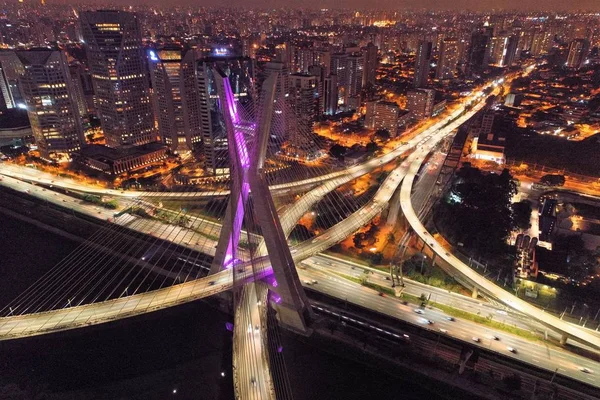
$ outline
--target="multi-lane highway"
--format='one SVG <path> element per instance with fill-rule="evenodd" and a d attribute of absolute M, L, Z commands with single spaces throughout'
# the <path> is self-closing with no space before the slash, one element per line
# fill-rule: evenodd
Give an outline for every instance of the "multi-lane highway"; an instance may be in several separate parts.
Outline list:
<path fill-rule="evenodd" d="M 435 254 L 452 268 L 452 275 L 460 282 L 468 282 L 472 287 L 476 288 L 485 295 L 497 300 L 511 308 L 536 320 L 549 328 L 562 333 L 565 340 L 569 337 L 600 350 L 600 337 L 586 330 L 568 323 L 545 312 L 506 291 L 479 274 L 450 253 L 439 243 L 433 237 L 425 228 L 417 216 L 413 207 L 411 195 L 414 182 L 423 162 L 442 137 L 433 136 L 418 150 L 409 157 L 409 169 L 402 183 L 400 197 L 402 211 L 411 227 Z"/>
<path fill-rule="evenodd" d="M 300 270 L 300 277 L 308 282 L 317 281 L 310 284 L 311 289 L 330 296 L 346 300 L 351 303 L 377 312 L 469 343 L 536 366 L 553 372 L 557 370 L 562 375 L 576 379 L 596 387 L 600 387 L 600 381 L 595 373 L 600 373 L 600 363 L 547 344 L 543 342 L 534 342 L 502 331 L 498 331 L 475 323 L 457 318 L 449 320 L 447 315 L 437 309 L 428 308 L 419 313 L 414 311 L 419 309 L 414 305 L 405 305 L 400 300 L 387 295 L 381 296 L 376 291 L 338 276 L 326 273 L 323 269 L 315 267 L 314 262 L 305 262 L 305 269 Z M 585 373 L 580 370 L 581 366 L 586 368 L 593 373 Z M 473 340 L 478 337 L 479 343 Z M 336 268 L 341 263 L 337 261 Z M 509 347 L 516 351 L 511 352 Z M 498 340 L 492 339 L 497 336 Z"/>

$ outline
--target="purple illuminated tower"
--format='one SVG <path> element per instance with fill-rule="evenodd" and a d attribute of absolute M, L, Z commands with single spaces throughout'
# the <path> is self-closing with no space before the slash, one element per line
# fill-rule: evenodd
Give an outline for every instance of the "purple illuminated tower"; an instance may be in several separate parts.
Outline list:
<path fill-rule="evenodd" d="M 230 84 L 229 80 L 223 73 L 217 73 L 215 78 L 225 122 L 232 168 L 231 182 L 231 193 L 227 211 L 224 220 L 211 271 L 213 273 L 225 268 L 231 268 L 236 261 L 236 254 L 244 219 L 251 220 L 255 218 L 261 228 L 273 274 L 265 279 L 276 295 L 270 297 L 278 300 L 272 302 L 280 323 L 301 333 L 308 333 L 307 321 L 310 317 L 310 307 L 301 284 L 262 169 L 264 164 L 271 123 L 276 85 L 276 76 L 272 75 L 264 81 L 258 116 L 258 123 L 255 129 L 255 138 L 251 147 L 246 141 L 244 130 L 239 128 L 240 118 Z M 250 192 L 253 198 L 253 207 L 248 207 Z"/>

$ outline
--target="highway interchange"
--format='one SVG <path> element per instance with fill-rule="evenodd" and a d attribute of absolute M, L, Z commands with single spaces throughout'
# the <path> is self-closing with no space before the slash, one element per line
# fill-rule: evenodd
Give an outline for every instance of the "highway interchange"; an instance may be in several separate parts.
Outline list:
<path fill-rule="evenodd" d="M 511 346 L 518 350 L 516 354 L 510 353 L 506 355 L 553 370 L 557 362 L 564 361 L 568 368 L 558 367 L 560 373 L 598 386 L 593 374 L 583 376 L 577 367 L 584 366 L 591 371 L 600 371 L 599 364 L 560 349 L 551 349 L 547 346 L 529 342 L 511 335 L 497 334 L 504 340 L 485 343 L 486 328 L 466 321 L 448 321 L 442 313 L 434 310 L 426 310 L 427 318 L 434 321 L 434 325 L 424 324 L 424 317 L 416 314 L 412 308 L 404 306 L 394 299 L 374 295 L 372 290 L 339 278 L 321 271 L 309 272 L 301 270 L 300 275 L 313 274 L 314 279 L 319 278 L 318 287 L 339 298 L 346 298 L 359 304 L 393 316 L 423 325 L 428 329 L 445 329 L 450 336 L 469 341 L 478 331 L 482 341 L 480 345 L 488 345 L 493 349 L 503 353 L 508 353 L 504 347 Z M 412 175 L 416 174 L 415 167 L 434 143 L 450 133 L 454 128 L 453 124 L 434 135 L 430 134 L 423 139 L 423 134 L 416 143 L 412 142 L 407 146 L 423 146 L 414 153 L 420 155 L 413 156 L 414 162 L 405 162 L 390 174 L 375 196 L 374 200 L 355 213 L 348 219 L 330 229 L 311 242 L 297 246 L 293 255 L 295 260 L 299 261 L 328 248 L 334 243 L 346 237 L 382 211 L 409 169 Z M 143 301 L 133 297 L 120 299 L 109 307 L 111 311 L 109 320 L 125 315 L 129 316 L 134 310 L 163 308 L 164 304 L 179 304 L 184 299 L 197 298 L 231 288 L 230 278 L 225 274 L 199 280 L 193 285 L 182 284 L 165 289 L 163 294 L 153 292 L 151 300 L 148 295 Z M 58 327 L 64 327 L 73 321 L 85 320 L 84 325 L 94 323 L 102 313 L 92 312 L 89 306 L 84 306 L 89 311 L 70 309 L 78 312 L 78 316 L 63 314 L 55 319 L 46 319 L 41 323 L 29 326 L 30 332 L 44 330 L 53 323 Z M 91 206 L 71 199 L 68 206 L 79 212 L 90 213 L 103 219 L 110 218 L 111 211 L 95 207 L 90 211 Z M 385 155 L 387 161 L 374 159 L 369 166 L 361 165 L 365 172 L 358 170 L 354 173 L 366 173 L 380 165 L 392 160 L 407 149 Z M 49 201 L 56 201 L 55 197 L 63 196 L 40 188 L 21 190 L 28 191 L 35 190 L 37 197 L 45 198 Z M 0 338 L 10 331 L 14 332 L 15 325 L 0 324 Z M 19 185 L 28 185 L 24 182 L 17 183 L 6 177 L 2 183 L 12 186 Z M 201 249 L 209 253 L 215 253 L 213 243 L 208 243 Z M 187 241 L 180 232 L 166 238 Z M 400 317 L 398 310 L 402 310 L 404 318 Z M 10 170 L 8 175 L 19 174 Z M 135 224 L 129 221 L 130 227 L 135 228 Z M 189 239 L 193 242 L 194 238 L 192 233 Z M 527 346 L 538 346 L 532 350 Z M 113 313 L 118 309 L 118 315 Z M 24 179 L 31 180 L 31 176 Z"/>

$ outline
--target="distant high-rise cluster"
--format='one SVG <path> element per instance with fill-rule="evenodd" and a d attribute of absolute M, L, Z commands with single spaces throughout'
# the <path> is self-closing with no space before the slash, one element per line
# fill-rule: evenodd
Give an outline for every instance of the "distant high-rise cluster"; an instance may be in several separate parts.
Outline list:
<path fill-rule="evenodd" d="M 27 110 L 42 157 L 62 161 L 90 146 L 110 148 L 116 154 L 142 153 L 157 146 L 176 154 L 190 154 L 201 163 L 205 175 L 221 175 L 229 173 L 228 142 L 214 78 L 216 73 L 228 76 L 239 111 L 253 118 L 262 82 L 271 74 L 277 75 L 269 148 L 271 153 L 278 153 L 280 143 L 287 142 L 300 153 L 313 143 L 299 132 L 312 133 L 314 122 L 332 120 L 334 125 L 347 116 L 369 128 L 397 131 L 408 121 L 415 122 L 440 113 L 448 102 L 503 70 L 544 58 L 550 64 L 576 74 L 597 59 L 600 31 L 597 15 L 537 13 L 434 14 L 373 11 L 356 13 L 350 10 L 277 10 L 270 13 L 254 13 L 236 9 L 139 6 L 96 11 L 85 6 L 80 11 L 65 5 L 14 2 L 0 12 L 0 110 Z M 44 83 L 35 92 L 31 83 L 34 61 L 22 55 L 41 47 L 53 54 L 49 59 L 59 60 L 61 75 L 40 77 L 65 84 L 46 94 L 40 94 Z M 51 123 L 47 96 L 53 96 L 52 107 L 64 107 L 65 123 Z M 58 101 L 66 90 L 69 104 Z M 41 63 L 34 73 L 43 75 Z M 46 96 L 43 104 L 36 99 Z"/>

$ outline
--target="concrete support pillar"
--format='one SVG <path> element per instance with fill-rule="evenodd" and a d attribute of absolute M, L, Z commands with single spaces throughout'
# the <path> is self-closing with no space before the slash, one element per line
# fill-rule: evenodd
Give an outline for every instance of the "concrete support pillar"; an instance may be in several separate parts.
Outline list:
<path fill-rule="evenodd" d="M 474 287 L 472 293 L 472 298 L 477 299 L 478 297 L 478 288 L 476 287 Z"/>
<path fill-rule="evenodd" d="M 564 334 L 561 337 L 560 341 L 560 345 L 565 345 L 567 341 L 568 337 L 568 335 Z"/>

